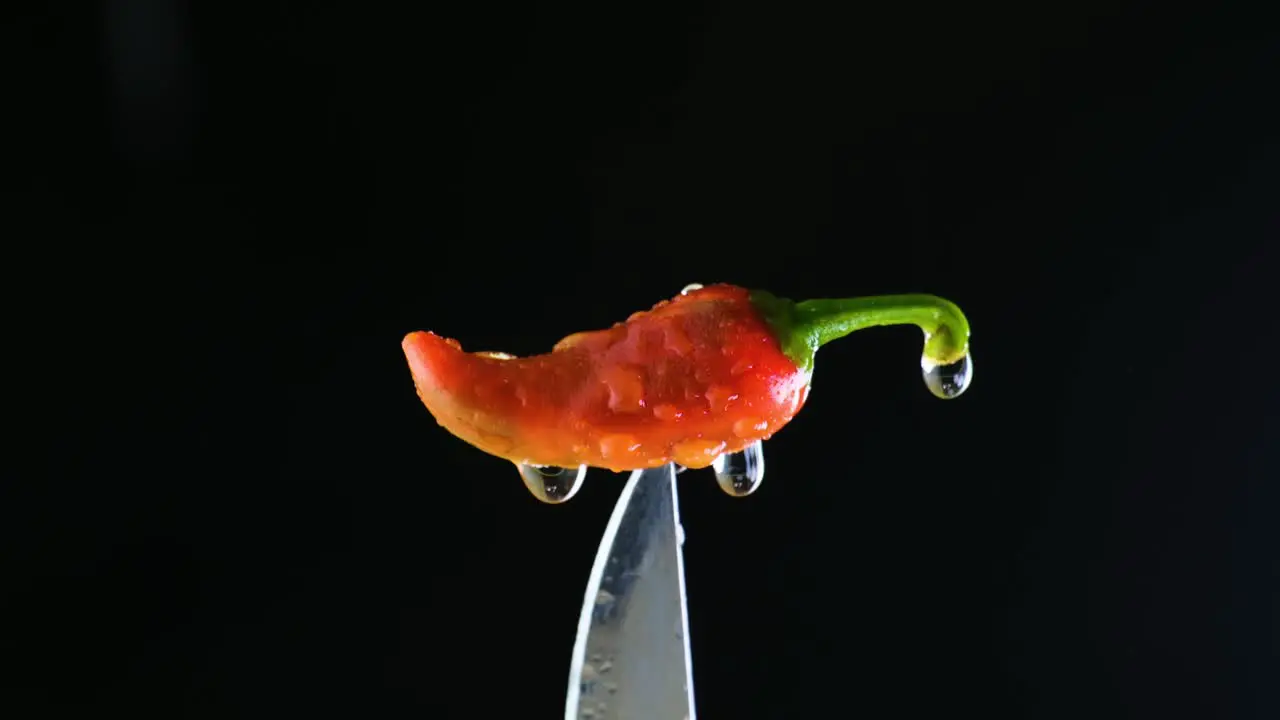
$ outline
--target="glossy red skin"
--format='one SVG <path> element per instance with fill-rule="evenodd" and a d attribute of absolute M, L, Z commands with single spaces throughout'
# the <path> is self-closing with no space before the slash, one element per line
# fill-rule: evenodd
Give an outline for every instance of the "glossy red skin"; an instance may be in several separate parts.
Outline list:
<path fill-rule="evenodd" d="M 485 353 L 464 353 L 459 342 L 427 332 L 409 333 L 402 343 L 420 398 L 438 422 L 456 436 L 493 455 L 519 463 L 567 467 L 585 465 L 623 471 L 675 462 L 690 468 L 708 467 L 719 454 L 738 451 L 777 432 L 796 415 L 808 397 L 809 376 L 784 354 L 774 334 L 749 299 L 749 291 L 732 285 L 713 285 L 665 301 L 606 330 L 577 333 L 559 342 L 551 353 L 524 358 L 499 359 Z"/>

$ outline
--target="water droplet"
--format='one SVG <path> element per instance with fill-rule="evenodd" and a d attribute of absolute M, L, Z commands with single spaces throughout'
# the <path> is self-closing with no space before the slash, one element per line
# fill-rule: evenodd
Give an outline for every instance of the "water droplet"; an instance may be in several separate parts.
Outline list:
<path fill-rule="evenodd" d="M 665 350 L 675 356 L 680 357 L 686 356 L 694 350 L 694 346 L 682 328 L 677 325 L 668 325 L 662 329 L 663 342 Z"/>
<path fill-rule="evenodd" d="M 964 393 L 971 384 L 973 376 L 973 362 L 971 354 L 967 354 L 958 361 L 947 365 L 939 365 L 924 357 L 920 360 L 924 382 L 932 394 L 941 399 L 952 399 Z"/>
<path fill-rule="evenodd" d="M 640 448 L 640 444 L 633 436 L 625 434 L 611 434 L 600 439 L 598 446 L 601 454 L 605 459 L 612 460 L 629 459 Z"/>
<path fill-rule="evenodd" d="M 523 482 L 533 495 L 540 501 L 551 504 L 563 503 L 573 497 L 580 488 L 588 466 L 582 465 L 576 468 L 566 468 L 551 466 L 538 466 L 522 463 L 518 466 Z"/>
<path fill-rule="evenodd" d="M 768 428 L 768 422 L 760 418 L 750 416 L 741 418 L 735 422 L 732 429 L 735 435 L 743 439 L 765 432 Z"/>
<path fill-rule="evenodd" d="M 704 286 L 698 283 L 691 283 L 683 288 L 680 293 L 682 296 L 703 288 Z"/>
<path fill-rule="evenodd" d="M 677 464 L 695 468 L 705 467 L 721 453 L 724 447 L 725 442 L 699 439 L 690 439 L 673 446 L 671 454 L 673 459 Z"/>
<path fill-rule="evenodd" d="M 674 405 L 665 403 L 657 405 L 652 408 L 652 414 L 659 420 L 664 421 L 670 421 L 677 420 L 683 417 L 683 412 Z"/>
<path fill-rule="evenodd" d="M 704 396 L 707 402 L 710 411 L 717 414 L 726 411 L 732 401 L 737 399 L 740 396 L 734 392 L 732 388 L 721 385 L 712 385 L 706 391 Z"/>
<path fill-rule="evenodd" d="M 720 455 L 712 464 L 718 484 L 724 492 L 736 497 L 745 497 L 756 491 L 762 482 L 764 472 L 763 441 L 756 441 L 739 452 Z"/>
<path fill-rule="evenodd" d="M 641 371 L 637 368 L 622 366 L 610 366 L 600 370 L 600 380 L 608 390 L 608 406 L 610 410 L 617 412 L 636 412 L 645 407 L 644 394 L 645 390 Z"/>

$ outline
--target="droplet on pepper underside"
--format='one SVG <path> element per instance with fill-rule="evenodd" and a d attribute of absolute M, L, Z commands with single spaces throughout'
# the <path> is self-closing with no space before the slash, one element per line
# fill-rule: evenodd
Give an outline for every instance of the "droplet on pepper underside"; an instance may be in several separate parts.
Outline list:
<path fill-rule="evenodd" d="M 587 470 L 585 465 L 574 468 L 568 468 L 549 466 L 537 466 L 524 463 L 517 463 L 517 467 L 524 483 L 533 496 L 544 503 L 559 504 L 568 501 L 580 490 Z"/>
<path fill-rule="evenodd" d="M 726 443 L 722 441 L 696 438 L 677 443 L 672 449 L 672 459 L 677 463 L 687 467 L 700 468 L 708 466 L 723 450 Z"/>
<path fill-rule="evenodd" d="M 763 442 L 757 441 L 738 452 L 723 454 L 716 459 L 712 466 L 719 486 L 726 493 L 735 497 L 745 497 L 755 492 L 761 485 L 764 474 Z"/>

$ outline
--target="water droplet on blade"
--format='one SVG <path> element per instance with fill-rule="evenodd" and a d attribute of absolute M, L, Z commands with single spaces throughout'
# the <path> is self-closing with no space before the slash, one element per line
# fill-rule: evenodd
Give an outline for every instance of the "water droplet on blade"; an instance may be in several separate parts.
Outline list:
<path fill-rule="evenodd" d="M 680 293 L 682 296 L 699 289 L 702 289 L 704 286 L 698 283 L 691 283 L 683 288 Z"/>
<path fill-rule="evenodd" d="M 723 454 L 716 458 L 712 465 L 718 484 L 723 491 L 732 496 L 743 497 L 750 495 L 758 489 L 763 479 L 764 471 L 763 441 L 756 441 L 740 452 Z"/>
<path fill-rule="evenodd" d="M 972 381 L 973 373 L 973 363 L 971 354 L 967 354 L 959 360 L 947 365 L 939 365 L 922 356 L 921 363 L 923 379 L 930 392 L 937 397 L 943 399 L 951 399 L 957 397 L 966 391 Z"/>
<path fill-rule="evenodd" d="M 574 468 L 566 468 L 550 466 L 537 466 L 521 463 L 518 466 L 522 480 L 531 493 L 540 501 L 550 504 L 557 504 L 565 502 L 575 495 L 581 487 L 588 466 L 584 465 Z"/>

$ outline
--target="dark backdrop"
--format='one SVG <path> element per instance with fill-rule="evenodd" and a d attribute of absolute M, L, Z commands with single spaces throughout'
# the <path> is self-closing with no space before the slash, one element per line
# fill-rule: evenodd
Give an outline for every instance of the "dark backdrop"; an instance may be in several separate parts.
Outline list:
<path fill-rule="evenodd" d="M 696 688 L 703 718 L 926 717 L 943 713 L 1015 718 L 1273 718 L 1279 716 L 1275 325 L 1278 43 L 1267 22 L 1230 11 L 1072 3 L 915 5 L 603 4 L 425 9 L 429 4 L 118 2 L 5 10 L 5 224 L 11 450 L 0 496 L 1 713 L 14 719 L 121 712 L 136 717 L 559 717 L 578 606 L 597 540 L 624 477 L 593 471 L 579 497 L 559 508 L 535 503 L 509 467 L 441 431 L 415 398 L 398 343 L 406 331 L 431 328 L 475 348 L 534 354 L 572 331 L 604 326 L 696 282 L 732 282 L 796 298 L 929 291 L 958 301 L 973 322 L 977 380 L 963 399 L 940 403 L 920 383 L 916 330 L 868 330 L 823 350 L 808 408 L 768 444 L 769 474 L 760 493 L 739 501 L 721 494 L 706 471 L 681 476 Z"/>

